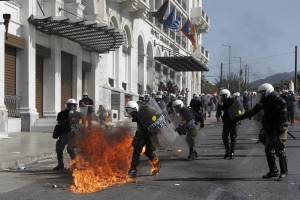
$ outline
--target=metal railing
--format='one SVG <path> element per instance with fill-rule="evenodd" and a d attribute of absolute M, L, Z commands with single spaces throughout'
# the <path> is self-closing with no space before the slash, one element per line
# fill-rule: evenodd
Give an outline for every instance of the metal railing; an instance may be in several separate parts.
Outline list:
<path fill-rule="evenodd" d="M 20 106 L 20 102 L 21 98 L 20 96 L 6 95 L 4 100 L 5 106 L 6 104 L 6 108 L 8 111 L 8 117 L 20 117 L 20 109 L 19 111 Z"/>

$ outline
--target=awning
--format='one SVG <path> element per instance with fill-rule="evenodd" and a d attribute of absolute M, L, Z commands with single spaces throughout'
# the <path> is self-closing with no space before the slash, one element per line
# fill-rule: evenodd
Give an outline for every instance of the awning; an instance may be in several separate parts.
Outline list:
<path fill-rule="evenodd" d="M 118 30 L 113 27 L 110 27 L 105 24 L 92 21 L 81 20 L 73 21 L 66 17 L 32 16 L 27 20 L 32 24 L 36 26 L 36 29 L 44 33 L 49 34 L 57 35 L 63 37 L 80 44 L 85 50 L 101 53 L 106 53 L 117 49 L 124 43 L 125 39 L 125 35 L 124 31 Z"/>
<path fill-rule="evenodd" d="M 174 56 L 172 57 L 155 57 L 155 60 L 173 69 L 178 72 L 195 71 L 209 71 L 209 70 L 206 65 L 199 60 L 192 56 Z"/>

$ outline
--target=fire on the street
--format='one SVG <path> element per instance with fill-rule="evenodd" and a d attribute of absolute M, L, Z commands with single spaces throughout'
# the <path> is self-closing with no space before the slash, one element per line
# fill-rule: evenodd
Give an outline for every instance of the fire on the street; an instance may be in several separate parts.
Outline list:
<path fill-rule="evenodd" d="M 124 130 L 120 130 L 115 133 L 106 134 L 99 130 L 85 134 L 77 144 L 80 150 L 76 158 L 71 164 L 73 180 L 73 184 L 70 189 L 73 193 L 91 193 L 103 190 L 110 187 L 127 183 L 133 181 L 128 177 L 127 172 L 130 166 L 132 148 L 131 147 L 132 138 L 128 131 Z"/>

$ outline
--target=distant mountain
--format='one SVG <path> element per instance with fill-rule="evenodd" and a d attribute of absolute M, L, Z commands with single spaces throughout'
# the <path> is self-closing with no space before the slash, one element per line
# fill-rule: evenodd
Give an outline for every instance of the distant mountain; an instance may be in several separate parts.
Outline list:
<path fill-rule="evenodd" d="M 293 80 L 294 78 L 294 72 L 287 72 L 283 73 L 279 73 L 266 77 L 267 78 L 257 80 L 253 82 L 251 82 L 251 86 L 255 88 L 259 86 L 261 84 L 266 83 L 275 84 L 281 82 L 283 80 Z M 299 71 L 298 72 L 299 74 Z"/>

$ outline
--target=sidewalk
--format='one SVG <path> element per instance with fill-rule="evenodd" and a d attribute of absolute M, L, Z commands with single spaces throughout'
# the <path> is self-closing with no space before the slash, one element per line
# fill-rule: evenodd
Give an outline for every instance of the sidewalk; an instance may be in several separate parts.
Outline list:
<path fill-rule="evenodd" d="M 7 138 L 0 138 L 0 170 L 11 168 L 21 168 L 26 165 L 37 161 L 43 159 L 56 157 L 55 148 L 55 144 L 56 140 L 52 139 L 52 133 L 31 133 L 24 132 L 20 133 L 13 133 L 9 134 Z"/>

